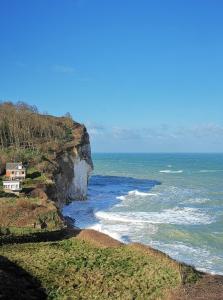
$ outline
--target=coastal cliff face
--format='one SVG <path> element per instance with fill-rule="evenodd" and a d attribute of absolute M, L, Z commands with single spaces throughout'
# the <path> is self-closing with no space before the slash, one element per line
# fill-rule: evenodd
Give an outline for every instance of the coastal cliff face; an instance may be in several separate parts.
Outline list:
<path fill-rule="evenodd" d="M 74 121 L 69 113 L 62 117 L 58 117 L 39 113 L 37 108 L 21 102 L 14 104 L 10 102 L 0 103 L 0 175 L 4 174 L 6 162 L 20 161 L 27 165 L 30 172 L 35 170 L 34 176 L 40 175 L 31 188 L 35 186 L 42 189 L 47 195 L 49 200 L 54 200 L 59 208 L 71 200 L 84 200 L 87 196 L 87 185 L 90 174 L 93 168 L 89 137 L 85 126 Z"/>
<path fill-rule="evenodd" d="M 58 117 L 39 113 L 37 108 L 21 102 L 14 104 L 10 102 L 0 103 L 0 218 L 0 236 L 2 227 L 8 232 L 17 234 L 18 230 L 25 232 L 37 231 L 42 229 L 55 230 L 60 229 L 66 225 L 59 209 L 72 200 L 84 200 L 87 196 L 88 179 L 93 168 L 90 145 L 89 136 L 84 125 L 75 122 L 69 114 L 62 117 Z M 22 162 L 27 168 L 27 175 L 22 184 L 22 192 L 18 195 L 11 195 L 4 190 L 2 180 L 3 182 L 7 162 Z"/>
<path fill-rule="evenodd" d="M 85 126 L 78 123 L 74 123 L 72 130 L 72 140 L 64 146 L 64 148 L 57 155 L 56 159 L 57 167 L 53 174 L 55 185 L 54 194 L 53 198 L 57 203 L 60 208 L 65 204 L 73 200 L 85 200 L 87 196 L 88 179 L 93 169 L 93 165 L 91 157 L 91 151 L 89 139 L 89 136 L 85 127 Z"/>

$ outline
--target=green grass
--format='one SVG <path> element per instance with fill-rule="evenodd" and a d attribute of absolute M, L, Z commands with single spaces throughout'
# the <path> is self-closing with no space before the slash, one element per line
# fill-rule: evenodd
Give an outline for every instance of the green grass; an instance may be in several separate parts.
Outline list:
<path fill-rule="evenodd" d="M 21 148 L 17 148 L 11 147 L 12 148 L 7 148 L 3 150 L 0 150 L 0 157 L 7 158 L 7 161 L 12 161 L 16 159 L 16 161 L 31 162 L 33 163 L 31 164 L 36 164 L 41 161 L 41 159 L 42 155 L 40 151 L 36 150 L 26 149 Z"/>
<path fill-rule="evenodd" d="M 27 174 L 25 179 L 22 184 L 23 188 L 34 188 L 38 185 L 36 184 L 43 184 L 47 183 L 47 178 L 46 174 L 39 172 L 36 168 L 32 167 L 27 169 Z"/>
<path fill-rule="evenodd" d="M 26 235 L 28 235 L 39 232 L 43 232 L 42 231 L 41 229 L 26 227 L 16 227 L 11 226 L 4 228 L 5 227 L 0 227 L 0 236 L 2 233 L 2 237 L 0 239 L 1 240 L 5 239 L 6 240 L 12 237 L 17 237 L 21 236 L 22 237 Z"/>
<path fill-rule="evenodd" d="M 39 279 L 42 285 L 46 290 L 48 295 L 48 299 L 99 299 L 97 300 L 120 299 L 126 300 L 135 299 L 162 299 L 170 289 L 178 287 L 181 284 L 182 280 L 179 264 L 162 255 L 150 255 L 141 250 L 125 246 L 114 248 L 98 248 L 86 242 L 71 237 L 70 239 L 57 242 L 37 243 L 5 245 L 0 248 L 0 255 L 6 256 L 7 258 L 16 263 L 35 277 Z M 189 277 L 191 272 L 187 272 Z"/>

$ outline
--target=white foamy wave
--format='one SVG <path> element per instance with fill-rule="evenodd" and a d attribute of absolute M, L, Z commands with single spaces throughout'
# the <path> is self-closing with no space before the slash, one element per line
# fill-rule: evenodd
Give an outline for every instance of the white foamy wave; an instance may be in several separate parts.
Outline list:
<path fill-rule="evenodd" d="M 129 191 L 127 195 L 124 195 L 116 197 L 116 199 L 123 200 L 125 200 L 131 197 L 131 198 L 134 197 L 138 197 L 136 196 L 141 197 L 154 196 L 158 196 L 158 194 L 154 193 L 141 192 L 137 190 L 132 190 L 134 191 Z"/>
<path fill-rule="evenodd" d="M 119 196 L 117 197 L 116 198 L 116 199 L 123 200 L 127 199 L 126 198 L 126 196 Z"/>
<path fill-rule="evenodd" d="M 173 174 L 179 173 L 183 173 L 183 170 L 161 170 L 158 172 L 162 173 Z"/>
<path fill-rule="evenodd" d="M 127 243 L 135 241 L 136 242 L 137 242 L 139 237 L 139 239 L 143 238 L 143 232 L 146 232 L 148 237 L 157 233 L 158 228 L 156 225 L 152 224 L 145 224 L 139 223 L 133 224 L 135 225 L 130 227 L 128 223 L 114 223 L 108 222 L 105 220 L 100 220 L 102 221 L 94 225 L 87 227 L 89 229 L 93 229 L 106 234 L 122 242 Z M 136 237 L 138 238 L 133 238 Z"/>
<path fill-rule="evenodd" d="M 213 274 L 218 274 L 223 275 L 223 272 L 218 271 L 218 272 L 214 271 L 218 269 L 218 263 L 221 263 L 222 259 L 222 257 L 215 255 L 212 254 L 207 248 L 203 247 L 198 247 L 194 246 L 194 247 L 181 243 L 177 242 L 173 244 L 171 243 L 166 243 L 158 241 L 151 241 L 150 244 L 151 246 L 160 250 L 168 254 L 169 255 L 173 258 L 183 262 L 187 263 L 196 267 L 196 269 L 201 271 L 206 272 Z"/>
<path fill-rule="evenodd" d="M 129 190 L 128 195 L 139 196 L 144 196 L 142 197 L 147 196 L 157 196 L 157 194 L 153 193 L 151 193 L 141 192 L 137 190 L 132 190 L 134 191 L 130 191 Z"/>
<path fill-rule="evenodd" d="M 209 173 L 222 172 L 223 170 L 207 170 L 203 169 L 205 170 L 200 170 L 199 173 Z"/>
<path fill-rule="evenodd" d="M 87 229 L 93 229 L 97 231 L 101 232 L 108 235 L 117 240 L 122 241 L 123 241 L 122 239 L 122 235 L 117 232 L 117 229 L 114 233 L 114 231 L 112 231 L 105 229 L 103 225 L 99 223 L 96 224 L 92 226 L 87 227 Z"/>
<path fill-rule="evenodd" d="M 100 220 L 104 220 L 112 222 L 120 222 L 137 224 L 141 223 L 162 224 L 191 224 L 195 225 L 204 224 L 209 224 L 213 222 L 213 219 L 208 215 L 198 209 L 187 207 L 183 208 L 176 207 L 172 209 L 167 209 L 160 212 L 109 212 L 99 211 L 95 213 L 96 218 Z"/>
<path fill-rule="evenodd" d="M 195 198 L 191 198 L 186 200 L 185 202 L 195 204 L 200 204 L 205 203 L 211 200 L 208 198 L 201 198 L 197 197 Z"/>

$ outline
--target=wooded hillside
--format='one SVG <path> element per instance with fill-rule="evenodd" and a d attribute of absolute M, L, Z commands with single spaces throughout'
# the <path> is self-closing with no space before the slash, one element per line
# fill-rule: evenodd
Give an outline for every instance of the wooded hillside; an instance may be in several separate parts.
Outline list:
<path fill-rule="evenodd" d="M 46 142 L 53 142 L 62 143 L 67 140 L 71 139 L 71 129 L 74 123 L 72 119 L 69 115 L 61 118 L 53 117 L 52 116 L 39 114 L 37 109 L 35 106 L 31 106 L 25 103 L 21 102 L 14 104 L 10 102 L 4 102 L 0 104 L 0 149 L 10 148 L 8 147 L 19 148 L 32 149 L 39 148 L 40 144 L 44 144 Z"/>

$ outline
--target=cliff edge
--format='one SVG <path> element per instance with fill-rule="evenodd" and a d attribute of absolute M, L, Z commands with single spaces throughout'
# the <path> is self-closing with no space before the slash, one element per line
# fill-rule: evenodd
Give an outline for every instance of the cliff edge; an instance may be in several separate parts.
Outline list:
<path fill-rule="evenodd" d="M 41 229 L 55 230 L 64 226 L 64 221 L 59 209 L 65 204 L 74 200 L 83 200 L 87 198 L 87 192 L 88 180 L 93 168 L 89 136 L 85 126 L 73 120 L 69 114 L 62 117 L 57 117 L 45 114 L 40 114 L 36 108 L 20 102 L 16 104 L 6 102 L 0 104 L 0 210 L 1 214 L 0 223 L 0 233 L 6 231 L 11 233 L 20 231 L 23 233 L 31 230 L 33 231 Z M 22 189 L 17 195 L 10 193 L 3 188 L 3 183 L 5 179 L 6 165 L 7 162 L 22 162 L 26 170 L 26 178 L 22 180 Z"/>
<path fill-rule="evenodd" d="M 63 148 L 56 154 L 55 161 L 55 168 L 52 174 L 55 184 L 50 191 L 50 196 L 58 203 L 60 207 L 65 203 L 69 201 L 76 200 L 85 200 L 87 196 L 88 179 L 93 169 L 93 165 L 91 157 L 91 151 L 89 137 L 88 133 L 85 126 L 78 123 L 74 121 L 72 128 L 72 140 L 63 146 Z"/>

